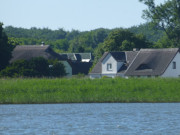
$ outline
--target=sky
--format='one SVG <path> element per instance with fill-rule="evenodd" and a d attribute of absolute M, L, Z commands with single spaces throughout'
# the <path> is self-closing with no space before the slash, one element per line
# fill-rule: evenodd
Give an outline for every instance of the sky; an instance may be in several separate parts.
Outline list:
<path fill-rule="evenodd" d="M 2 26 L 10 26 L 26 28 L 36 27 L 39 28 L 48 28 L 54 30 L 62 28 L 69 31 L 73 30 L 86 31 L 93 30 L 99 28 L 106 28 L 110 29 L 117 28 L 127 28 L 145 23 L 147 21 L 142 18 L 142 11 L 147 8 L 144 4 L 139 2 L 139 0 L 0 0 L 1 7 L 0 8 L 0 20 L 4 25 Z M 163 3 L 165 0 L 155 0 L 156 4 Z"/>

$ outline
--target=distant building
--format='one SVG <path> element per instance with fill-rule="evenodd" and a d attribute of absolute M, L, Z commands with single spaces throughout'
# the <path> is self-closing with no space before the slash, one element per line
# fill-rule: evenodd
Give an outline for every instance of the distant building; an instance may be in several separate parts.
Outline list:
<path fill-rule="evenodd" d="M 178 48 L 167 48 L 165 49 L 142 49 L 138 51 L 134 51 L 116 52 L 105 52 L 104 54 L 89 74 L 91 79 L 92 78 L 100 78 L 103 76 L 111 77 L 113 78 L 117 76 L 124 77 L 159 77 L 157 76 L 164 77 L 180 77 L 180 52 Z"/>
<path fill-rule="evenodd" d="M 83 74 L 88 75 L 88 73 L 93 63 L 93 61 L 92 63 L 93 58 L 91 53 L 61 53 L 59 54 L 62 58 L 67 59 L 71 61 L 70 63 L 72 67 L 72 75 L 76 75 L 80 73 Z"/>
<path fill-rule="evenodd" d="M 92 61 L 92 54 L 90 53 L 60 53 L 61 56 L 66 59 L 69 59 L 74 62 L 88 62 Z"/>
<path fill-rule="evenodd" d="M 142 49 L 140 50 L 135 58 L 132 63 L 127 70 L 125 74 L 125 76 L 136 77 L 159 77 L 157 76 L 164 77 L 180 77 L 180 53 L 179 48 L 167 48 L 165 49 Z"/>
<path fill-rule="evenodd" d="M 67 75 L 68 76 L 72 76 L 72 68 L 67 59 L 65 59 L 58 54 L 53 51 L 50 47 L 49 45 L 44 45 L 45 44 L 41 45 L 20 45 L 16 46 L 12 53 L 12 60 L 11 58 L 10 63 L 15 62 L 17 60 L 22 60 L 20 59 L 28 60 L 35 57 L 42 57 L 46 59 L 57 59 L 64 64 Z"/>
<path fill-rule="evenodd" d="M 124 74 L 126 70 L 131 63 L 134 58 L 137 54 L 139 52 L 135 51 L 127 51 L 125 52 L 105 52 L 101 58 L 100 58 L 98 62 L 89 74 L 90 76 L 90 78 L 100 78 L 104 76 L 111 77 L 113 78 L 117 76 L 124 77 Z"/>

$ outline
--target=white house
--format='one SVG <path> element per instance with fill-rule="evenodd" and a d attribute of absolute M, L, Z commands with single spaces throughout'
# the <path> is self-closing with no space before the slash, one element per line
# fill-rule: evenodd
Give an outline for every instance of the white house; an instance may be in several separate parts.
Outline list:
<path fill-rule="evenodd" d="M 124 75 L 124 73 L 128 66 L 132 61 L 137 54 L 137 51 L 127 51 L 125 52 L 105 52 L 101 58 L 89 74 L 90 76 L 90 78 L 101 78 L 103 76 L 111 77 L 114 78 L 115 76 L 119 76 L 123 77 Z"/>
<path fill-rule="evenodd" d="M 92 78 L 100 78 L 103 76 L 111 77 L 113 78 L 117 76 L 126 77 L 176 77 L 180 77 L 180 52 L 179 48 L 167 48 L 165 49 L 142 49 L 139 51 L 118 52 L 105 52 L 99 61 L 95 66 L 91 72 L 89 74 L 91 79 Z"/>
<path fill-rule="evenodd" d="M 176 77 L 180 77 L 180 55 L 179 48 L 168 48 L 164 49 L 141 49 L 136 56 L 131 64 L 128 68 L 125 73 L 125 76 L 136 77 Z"/>

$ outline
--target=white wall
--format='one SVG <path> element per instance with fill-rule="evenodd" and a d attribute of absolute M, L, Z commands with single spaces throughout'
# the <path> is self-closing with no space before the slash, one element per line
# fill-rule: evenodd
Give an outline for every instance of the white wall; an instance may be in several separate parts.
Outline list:
<path fill-rule="evenodd" d="M 117 73 L 117 63 L 115 59 L 110 55 L 112 54 L 108 54 L 102 62 L 102 74 L 116 73 Z M 110 71 L 107 70 L 107 64 L 112 64 L 112 70 Z"/>
<path fill-rule="evenodd" d="M 90 62 L 90 59 L 83 59 L 80 61 L 85 62 Z"/>
<path fill-rule="evenodd" d="M 167 69 L 162 76 L 163 77 L 180 77 L 180 53 L 178 52 L 176 56 L 174 58 L 170 64 Z M 173 69 L 173 62 L 176 62 L 176 69 Z"/>

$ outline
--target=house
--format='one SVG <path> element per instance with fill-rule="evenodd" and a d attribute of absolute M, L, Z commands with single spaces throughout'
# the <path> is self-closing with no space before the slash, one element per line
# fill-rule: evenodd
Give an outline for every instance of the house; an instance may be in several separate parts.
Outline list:
<path fill-rule="evenodd" d="M 138 51 L 126 51 L 124 52 L 105 52 L 98 62 L 89 74 L 90 76 L 90 78 L 101 78 L 103 76 L 111 77 L 113 78 L 117 76 L 119 76 L 124 77 L 124 73 L 135 57 L 137 55 Z"/>
<path fill-rule="evenodd" d="M 12 59 L 10 60 L 10 64 L 11 63 L 17 60 L 23 59 L 28 60 L 35 57 L 42 57 L 46 59 L 57 59 L 64 64 L 66 73 L 67 73 L 67 76 L 72 76 L 72 68 L 68 60 L 65 59 L 58 54 L 53 51 L 50 47 L 49 45 L 20 45 L 16 46 L 12 53 Z"/>
<path fill-rule="evenodd" d="M 68 59 L 70 59 L 71 61 L 78 62 L 76 61 L 81 62 L 90 62 L 92 59 L 92 54 L 90 53 L 60 53 L 59 56 L 60 54 L 63 58 Z"/>
<path fill-rule="evenodd" d="M 165 49 L 141 49 L 136 56 L 131 64 L 128 68 L 126 72 L 125 71 L 125 76 L 134 77 L 174 77 L 180 77 L 180 53 L 179 48 L 167 48 Z"/>
<path fill-rule="evenodd" d="M 70 60 L 70 63 L 72 67 L 72 75 L 76 75 L 80 73 L 83 74 L 87 75 L 93 63 L 92 60 L 93 58 L 91 53 L 61 53 L 59 54 L 62 58 Z"/>
<path fill-rule="evenodd" d="M 140 49 L 139 51 L 135 51 L 115 52 L 105 52 L 101 58 L 90 73 L 89 72 L 90 78 L 99 78 L 103 76 L 111 77 L 114 78 L 115 76 L 126 77 L 176 77 L 180 77 L 180 53 L 179 48 L 167 48 L 165 49 Z"/>

